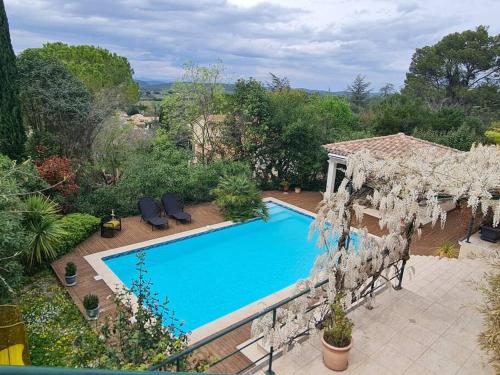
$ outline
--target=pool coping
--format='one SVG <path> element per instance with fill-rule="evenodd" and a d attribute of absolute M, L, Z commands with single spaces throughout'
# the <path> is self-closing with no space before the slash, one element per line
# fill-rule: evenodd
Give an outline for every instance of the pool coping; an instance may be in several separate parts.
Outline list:
<path fill-rule="evenodd" d="M 123 283 L 109 267 L 105 264 L 104 259 L 121 255 L 168 242 L 176 241 L 232 226 L 244 224 L 231 221 L 225 221 L 220 223 L 157 238 L 150 240 L 103 251 L 84 256 L 84 258 L 97 273 L 97 277 L 101 278 L 114 294 L 118 294 L 127 288 Z M 289 286 L 216 319 L 197 328 L 190 332 L 189 336 L 189 344 L 193 344 L 215 333 L 252 315 L 261 311 L 267 307 L 293 295 L 295 291 L 296 282 Z M 310 211 L 306 210 L 273 197 L 265 197 L 263 201 L 277 204 L 301 214 L 311 217 L 315 220 L 316 214 Z M 136 297 L 132 293 L 131 297 L 133 306 L 137 303 Z"/>

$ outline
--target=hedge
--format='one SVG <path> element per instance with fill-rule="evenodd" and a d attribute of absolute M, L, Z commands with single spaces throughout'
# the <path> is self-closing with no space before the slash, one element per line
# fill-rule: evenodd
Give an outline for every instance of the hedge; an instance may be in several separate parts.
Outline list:
<path fill-rule="evenodd" d="M 86 239 L 98 229 L 100 224 L 100 219 L 92 215 L 79 213 L 73 213 L 65 216 L 59 220 L 67 234 L 62 241 L 57 250 L 58 256 L 62 255 L 75 248 L 78 244 Z"/>

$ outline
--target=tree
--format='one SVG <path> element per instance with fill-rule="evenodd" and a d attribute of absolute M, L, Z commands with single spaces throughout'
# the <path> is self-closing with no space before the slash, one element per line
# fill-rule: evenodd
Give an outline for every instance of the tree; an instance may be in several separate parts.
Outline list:
<path fill-rule="evenodd" d="M 366 81 L 366 77 L 358 74 L 352 84 L 347 86 L 347 91 L 352 105 L 355 112 L 359 112 L 366 107 L 368 100 L 370 95 L 371 89 L 368 88 L 372 84 Z"/>
<path fill-rule="evenodd" d="M 233 157 L 238 160 L 248 160 L 253 166 L 256 162 L 256 153 L 266 138 L 266 132 L 270 114 L 270 102 L 269 97 L 263 85 L 255 79 L 251 78 L 247 80 L 241 79 L 236 81 L 234 94 L 230 99 L 230 106 L 231 110 L 224 124 L 223 131 L 223 140 L 226 147 L 232 150 Z"/>
<path fill-rule="evenodd" d="M 41 146 L 48 150 L 49 155 L 57 155 L 78 156 L 89 152 L 84 145 L 88 142 L 89 132 L 84 128 L 91 114 L 92 103 L 90 94 L 84 86 L 62 63 L 55 59 L 43 56 L 38 49 L 28 49 L 21 53 L 18 58 L 20 97 L 22 105 L 24 121 L 32 133 L 30 141 L 32 153 L 36 147 Z"/>
<path fill-rule="evenodd" d="M 394 85 L 391 83 L 387 83 L 382 87 L 380 88 L 379 92 L 382 97 L 387 97 L 395 93 Z"/>
<path fill-rule="evenodd" d="M 363 138 L 365 136 L 362 131 L 358 126 L 355 116 L 352 111 L 348 102 L 345 98 L 332 95 L 319 95 L 315 94 L 310 96 L 307 105 L 307 109 L 308 115 L 311 121 L 317 124 L 322 134 L 322 143 L 328 143 L 351 139 Z"/>
<path fill-rule="evenodd" d="M 417 49 L 413 56 L 406 78 L 404 92 L 428 100 L 430 104 L 437 106 L 445 104 L 464 104 L 464 98 L 469 90 L 485 84 L 497 84 L 500 77 L 500 35 L 489 35 L 487 26 L 479 26 L 474 30 L 469 30 L 459 33 L 453 33 L 446 36 L 434 45 Z"/>
<path fill-rule="evenodd" d="M 18 97 L 16 58 L 11 44 L 8 21 L 5 9 L 4 2 L 0 0 L 0 153 L 4 154 L 14 159 L 21 159 L 24 152 L 24 144 L 26 140 L 26 136 L 21 115 L 21 106 Z"/>
<path fill-rule="evenodd" d="M 377 103 L 373 108 L 374 117 L 373 122 L 375 133 L 379 135 L 385 135 L 394 134 L 399 132 L 403 132 L 407 134 L 411 134 L 415 128 L 429 128 L 430 116 L 430 112 L 420 100 L 399 94 L 394 94 Z"/>
<path fill-rule="evenodd" d="M 272 92 L 288 90 L 290 89 L 290 82 L 288 78 L 286 77 L 280 77 L 270 72 L 271 80 L 271 82 L 267 84 L 267 88 Z"/>
<path fill-rule="evenodd" d="M 133 79 L 133 71 L 127 59 L 100 47 L 86 45 L 72 46 L 59 42 L 57 43 L 47 43 L 39 50 L 43 56 L 59 60 L 83 83 L 93 96 L 107 96 L 108 93 L 114 91 L 113 95 L 118 97 L 118 104 L 124 108 L 139 101 L 139 88 L 137 83 Z"/>
<path fill-rule="evenodd" d="M 54 155 L 65 156 L 81 159 L 89 159 L 91 155 L 91 147 L 98 132 L 105 120 L 115 113 L 120 101 L 119 92 L 111 90 L 107 92 L 106 96 L 98 95 L 91 95 L 81 81 L 70 72 L 66 66 L 53 57 L 47 57 L 41 49 L 28 49 L 19 54 L 18 61 L 20 94 L 25 122 L 32 132 L 29 142 L 32 155 L 38 155 L 39 145 L 43 148 L 45 157 Z"/>
<path fill-rule="evenodd" d="M 221 139 L 221 128 L 223 124 L 223 118 L 215 115 L 220 115 L 225 103 L 224 88 L 220 82 L 223 71 L 222 64 L 217 64 L 203 67 L 188 63 L 184 65 L 184 73 L 182 81 L 174 83 L 169 94 L 164 98 L 162 106 L 162 124 L 168 131 L 174 143 L 186 145 L 192 144 L 196 158 L 201 162 L 207 163 L 213 160 L 220 151 Z"/>

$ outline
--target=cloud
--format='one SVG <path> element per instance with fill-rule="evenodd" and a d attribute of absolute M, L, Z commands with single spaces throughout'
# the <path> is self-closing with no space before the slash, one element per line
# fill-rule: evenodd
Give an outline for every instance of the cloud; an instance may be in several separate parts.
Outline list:
<path fill-rule="evenodd" d="M 210 64 L 222 59 L 231 78 L 252 76 L 266 81 L 269 72 L 288 76 L 295 87 L 341 90 L 359 73 L 366 75 L 376 89 L 388 81 L 400 86 L 415 48 L 434 43 L 449 32 L 462 30 L 482 24 L 490 24 L 492 32 L 500 32 L 494 15 L 500 13 L 500 4 L 491 0 L 481 0 L 473 4 L 458 4 L 453 0 L 422 0 L 418 2 L 382 0 L 377 1 L 361 0 L 354 2 L 346 0 L 270 0 L 266 1 L 252 0 L 85 0 L 5 0 L 14 48 L 18 52 L 29 47 L 38 47 L 46 41 L 61 41 L 72 44 L 93 44 L 101 46 L 128 57 L 138 77 L 168 80 L 180 78 L 183 63 L 189 60 L 199 64 Z"/>

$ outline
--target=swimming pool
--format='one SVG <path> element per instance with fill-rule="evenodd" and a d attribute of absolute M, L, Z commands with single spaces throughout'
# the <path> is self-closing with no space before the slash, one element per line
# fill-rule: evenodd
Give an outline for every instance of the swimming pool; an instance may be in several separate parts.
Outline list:
<path fill-rule="evenodd" d="M 144 248 L 147 276 L 153 283 L 153 291 L 158 293 L 160 300 L 168 297 L 170 309 L 174 311 L 177 318 L 185 322 L 184 330 L 194 330 L 223 316 L 283 289 L 308 276 L 315 259 L 323 251 L 315 246 L 315 239 L 308 240 L 308 233 L 313 217 L 276 203 L 267 202 L 270 214 L 268 222 L 259 219 L 214 230 Z M 133 280 L 137 278 L 136 265 L 137 259 L 135 251 L 102 258 L 104 262 L 122 282 L 125 286 L 130 287 Z M 355 248 L 357 238 L 353 238 Z"/>

